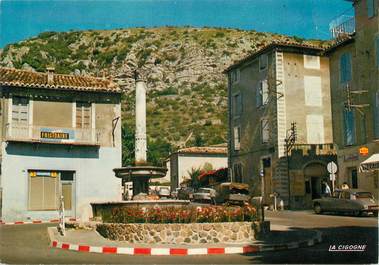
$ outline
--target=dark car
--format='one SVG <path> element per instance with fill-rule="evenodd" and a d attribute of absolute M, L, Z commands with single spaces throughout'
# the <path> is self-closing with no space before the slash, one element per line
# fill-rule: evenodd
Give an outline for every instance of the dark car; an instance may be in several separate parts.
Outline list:
<path fill-rule="evenodd" d="M 183 200 L 193 200 L 194 189 L 190 187 L 181 187 L 178 191 L 178 199 Z"/>
<path fill-rule="evenodd" d="M 358 189 L 347 189 L 345 190 L 336 190 L 332 196 L 325 197 L 318 199 L 313 200 L 313 205 L 315 213 L 320 214 L 324 212 L 340 212 L 352 214 L 357 216 L 361 215 L 365 213 L 372 213 L 377 216 L 378 214 L 379 207 L 378 203 L 375 199 L 370 192 Z"/>

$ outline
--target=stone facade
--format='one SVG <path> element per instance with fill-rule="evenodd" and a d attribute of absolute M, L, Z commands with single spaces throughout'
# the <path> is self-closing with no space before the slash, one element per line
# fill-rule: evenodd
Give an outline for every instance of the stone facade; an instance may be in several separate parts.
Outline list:
<path fill-rule="evenodd" d="M 296 144 L 307 145 L 308 149 L 315 149 L 319 144 L 329 146 L 333 141 L 329 73 L 329 58 L 320 53 L 324 50 L 320 47 L 285 43 L 273 43 L 264 47 L 259 51 L 226 69 L 229 78 L 228 95 L 229 141 L 229 165 L 233 181 L 248 183 L 253 196 L 263 196 L 265 204 L 270 205 L 274 203 L 270 194 L 277 193 L 283 201 L 288 208 L 291 201 L 305 199 L 299 197 L 309 197 L 303 191 L 301 196 L 291 190 L 302 184 L 301 190 L 305 190 L 306 180 L 304 176 L 302 167 L 308 162 L 319 162 L 317 157 L 304 156 L 305 163 L 301 165 L 296 165 L 301 174 L 294 177 L 288 177 L 288 166 L 285 147 L 285 140 L 288 136 L 292 123 L 296 123 Z M 316 175 L 319 184 L 324 176 Z M 321 185 L 315 183 L 314 190 Z"/>
<path fill-rule="evenodd" d="M 327 50 L 330 62 L 332 110 L 334 143 L 338 146 L 338 169 L 336 183 L 339 187 L 343 182 L 347 182 L 350 188 L 357 188 L 369 191 L 378 199 L 379 193 L 379 171 L 365 172 L 360 172 L 359 167 L 362 162 L 372 155 L 379 152 L 379 28 L 379 1 L 356 0 L 353 4 L 355 12 L 354 18 L 355 22 L 355 34 Z M 368 154 L 359 152 L 362 147 L 368 148 Z M 347 72 L 351 74 L 342 79 L 342 74 Z M 344 56 L 350 58 L 348 65 L 345 61 Z M 346 71 L 342 71 L 344 65 Z"/>
<path fill-rule="evenodd" d="M 131 243 L 166 244 L 192 244 L 215 243 L 246 243 L 254 240 L 254 225 L 250 222 L 228 222 L 223 223 L 202 223 L 180 224 L 117 224 L 113 223 L 97 224 L 97 231 L 103 236 L 111 240 L 124 241 Z"/>

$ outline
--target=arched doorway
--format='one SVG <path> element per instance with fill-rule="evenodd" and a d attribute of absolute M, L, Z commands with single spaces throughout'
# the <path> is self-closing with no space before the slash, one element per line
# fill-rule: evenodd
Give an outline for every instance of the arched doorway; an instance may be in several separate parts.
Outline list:
<path fill-rule="evenodd" d="M 328 175 L 326 165 L 321 162 L 311 162 L 305 166 L 303 170 L 304 174 L 305 182 L 306 202 L 307 206 L 311 207 L 312 205 L 312 200 L 315 199 L 320 198 L 322 193 L 322 180 L 324 180 Z"/>

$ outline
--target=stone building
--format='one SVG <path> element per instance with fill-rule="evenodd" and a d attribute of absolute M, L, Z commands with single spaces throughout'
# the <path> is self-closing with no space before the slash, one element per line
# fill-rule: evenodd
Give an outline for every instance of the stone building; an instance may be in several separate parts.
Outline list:
<path fill-rule="evenodd" d="M 335 151 L 332 143 L 333 141 L 328 57 L 321 55 L 323 48 L 305 43 L 279 42 L 269 44 L 228 68 L 225 72 L 228 76 L 228 92 L 229 150 L 228 157 L 232 180 L 250 184 L 253 196 L 262 195 L 266 204 L 272 204 L 271 194 L 277 192 L 286 205 L 290 204 L 287 197 L 291 196 L 291 208 L 302 208 L 311 206 L 311 200 L 320 196 L 322 188 L 321 181 L 328 176 L 326 169 L 326 163 L 335 159 Z M 289 157 L 287 161 L 286 139 L 290 139 L 291 124 L 296 124 L 296 142 L 288 141 Z"/>
<path fill-rule="evenodd" d="M 171 189 L 172 191 L 179 187 L 182 182 L 187 179 L 190 179 L 189 172 L 193 169 L 203 168 L 205 164 L 212 165 L 213 169 L 226 168 L 228 164 L 227 159 L 227 148 L 218 146 L 216 147 L 211 146 L 209 147 L 191 147 L 179 149 L 177 152 L 171 154 L 169 158 L 169 169 L 168 174 L 170 174 Z"/>
<path fill-rule="evenodd" d="M 336 44 L 329 48 L 326 52 L 330 59 L 331 88 L 334 142 L 338 147 L 338 174 L 337 183 L 341 184 L 346 181 L 351 188 L 359 188 L 373 192 L 378 199 L 378 171 L 366 172 L 359 172 L 360 163 L 379 151 L 379 21 L 378 16 L 379 0 L 351 0 L 355 11 L 355 16 L 344 20 L 339 19 L 340 24 L 334 23 L 332 30 L 336 39 Z"/>
<path fill-rule="evenodd" d="M 1 210 L 1 217 L 3 221 L 56 219 L 61 195 L 65 204 L 66 216 L 86 220 L 92 216 L 90 202 L 117 200 L 121 199 L 120 188 L 120 180 L 114 177 L 112 169 L 121 166 L 121 124 L 120 91 L 117 85 L 108 80 L 79 76 L 55 74 L 51 68 L 47 73 L 41 73 L 0 67 L 0 85 L 1 97 L 0 102 L 1 146 L 0 153 L 1 175 L 0 180 L 2 205 Z"/>

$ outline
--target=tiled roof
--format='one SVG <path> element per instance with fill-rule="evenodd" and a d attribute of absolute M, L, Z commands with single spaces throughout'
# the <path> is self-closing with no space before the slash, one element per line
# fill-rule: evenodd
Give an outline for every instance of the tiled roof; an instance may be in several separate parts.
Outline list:
<path fill-rule="evenodd" d="M 302 49 L 306 49 L 320 52 L 324 50 L 326 48 L 320 45 L 315 45 L 304 42 L 303 43 L 292 41 L 294 42 L 288 41 L 272 41 L 256 51 L 244 58 L 236 62 L 232 65 L 227 68 L 224 72 L 225 73 L 239 66 L 244 63 L 249 61 L 253 59 L 259 55 L 267 51 L 277 47 L 294 48 Z"/>
<path fill-rule="evenodd" d="M 341 38 L 339 38 L 333 41 L 324 51 L 326 53 L 328 53 L 343 45 L 348 44 L 354 41 L 354 34 L 349 34 L 351 35 L 346 35 Z"/>
<path fill-rule="evenodd" d="M 227 148 L 225 147 L 189 147 L 187 148 L 180 149 L 176 152 L 179 153 L 193 153 L 197 154 L 201 153 L 202 154 L 206 153 L 213 154 L 227 154 Z"/>
<path fill-rule="evenodd" d="M 53 77 L 51 82 L 48 82 L 48 73 L 35 72 L 17 69 L 0 67 L 0 85 L 6 86 L 27 87 L 43 88 L 48 89 L 66 90 L 83 91 L 106 92 L 119 93 L 120 89 L 117 84 L 111 81 L 106 79 L 83 76 L 72 75 L 68 75 L 52 73 Z"/>

